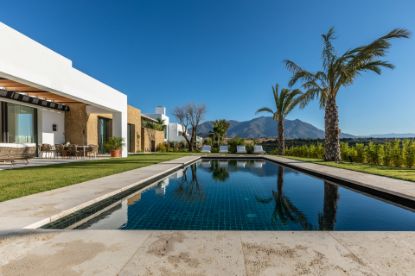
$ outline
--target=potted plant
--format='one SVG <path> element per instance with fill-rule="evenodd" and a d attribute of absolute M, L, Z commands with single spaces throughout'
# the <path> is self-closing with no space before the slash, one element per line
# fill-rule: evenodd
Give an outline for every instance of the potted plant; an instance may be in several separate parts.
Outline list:
<path fill-rule="evenodd" d="M 115 157 L 117 158 L 121 157 L 121 153 L 122 147 L 124 143 L 124 139 L 121 137 L 111 137 L 105 145 L 106 150 L 111 153 L 111 157 Z"/>

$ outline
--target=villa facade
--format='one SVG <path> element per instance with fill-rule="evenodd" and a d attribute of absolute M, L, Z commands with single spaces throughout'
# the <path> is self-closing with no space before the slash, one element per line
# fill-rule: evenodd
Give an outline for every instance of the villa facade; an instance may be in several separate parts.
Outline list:
<path fill-rule="evenodd" d="M 0 87 L 0 143 L 33 144 L 47 144 L 51 145 L 68 143 L 80 145 L 97 145 L 101 153 L 105 152 L 104 144 L 112 136 L 122 137 L 126 142 L 122 150 L 122 156 L 126 157 L 129 152 L 136 152 L 146 150 L 155 150 L 160 141 L 160 134 L 156 131 L 156 135 L 144 135 L 151 141 L 146 141 L 143 136 L 141 110 L 127 105 L 127 96 L 121 92 L 93 78 L 73 67 L 72 61 L 53 51 L 4 24 L 0 23 Z M 142 148 L 145 143 L 154 147 Z"/>

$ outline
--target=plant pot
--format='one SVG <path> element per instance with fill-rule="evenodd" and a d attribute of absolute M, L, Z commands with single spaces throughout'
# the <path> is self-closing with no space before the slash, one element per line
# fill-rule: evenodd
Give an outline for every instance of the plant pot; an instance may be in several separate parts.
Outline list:
<path fill-rule="evenodd" d="M 110 153 L 112 158 L 120 158 L 121 156 L 121 150 L 119 149 L 115 150 L 111 150 Z"/>

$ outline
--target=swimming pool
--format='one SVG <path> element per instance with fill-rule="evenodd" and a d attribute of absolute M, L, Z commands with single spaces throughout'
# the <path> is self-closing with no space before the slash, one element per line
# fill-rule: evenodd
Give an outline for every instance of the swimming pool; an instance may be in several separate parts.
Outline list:
<path fill-rule="evenodd" d="M 96 213 L 72 224 L 71 228 L 84 229 L 119 229 L 128 230 L 132 229 L 185 230 L 415 230 L 415 211 L 392 203 L 310 175 L 264 160 L 216 160 L 204 159 L 177 172 L 142 191 L 136 192 L 99 209 Z M 54 224 L 50 228 L 62 228 L 69 226 L 67 222 Z"/>

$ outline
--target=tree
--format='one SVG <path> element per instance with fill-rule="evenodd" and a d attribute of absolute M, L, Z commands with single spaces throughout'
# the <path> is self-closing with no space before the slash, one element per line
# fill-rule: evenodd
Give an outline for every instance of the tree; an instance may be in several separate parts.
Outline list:
<path fill-rule="evenodd" d="M 338 109 L 336 101 L 337 96 L 340 89 L 345 86 L 351 85 L 356 77 L 365 71 L 371 71 L 381 75 L 381 68 L 394 68 L 393 64 L 379 58 L 386 56 L 386 51 L 391 47 L 390 40 L 397 38 L 407 38 L 411 35 L 406 29 L 395 29 L 385 35 L 378 38 L 370 43 L 347 51 L 343 54 L 338 56 L 332 43 L 335 38 L 334 28 L 330 28 L 328 32 L 322 35 L 323 40 L 322 63 L 322 71 L 311 72 L 304 69 L 292 61 L 288 60 L 285 61 L 286 67 L 293 75 L 288 85 L 292 86 L 298 81 L 302 81 L 302 87 L 306 90 L 303 105 L 317 97 L 319 98 L 321 108 L 325 108 L 325 160 L 337 162 L 341 160 L 339 136 L 340 136 Z"/>
<path fill-rule="evenodd" d="M 203 119 L 206 112 L 206 108 L 204 105 L 188 104 L 181 107 L 176 107 L 173 113 L 179 123 L 183 126 L 184 130 L 181 134 L 184 138 L 188 146 L 188 149 L 191 153 L 196 147 L 196 136 L 198 127 Z M 192 131 L 189 136 L 188 131 Z"/>
<path fill-rule="evenodd" d="M 296 89 L 292 90 L 284 88 L 279 92 L 279 87 L 277 83 L 274 88 L 274 85 L 272 88 L 276 110 L 266 107 L 263 107 L 257 110 L 256 113 L 257 114 L 261 112 L 267 112 L 272 114 L 274 119 L 278 124 L 277 130 L 278 136 L 278 152 L 281 156 L 285 154 L 285 146 L 284 125 L 284 121 L 287 115 L 299 104 L 303 101 L 303 94 L 300 90 Z"/>
<path fill-rule="evenodd" d="M 164 131 L 165 129 L 165 120 L 160 118 L 157 118 L 155 123 L 154 125 L 156 130 Z"/>
<path fill-rule="evenodd" d="M 225 137 L 230 125 L 226 120 L 222 119 L 223 120 L 217 120 L 213 122 L 213 142 L 215 147 L 219 148 L 219 146 L 223 141 L 224 137 Z"/>

